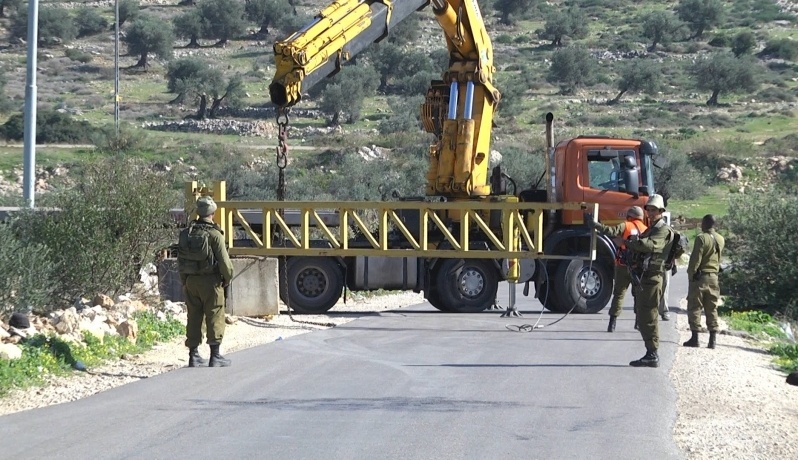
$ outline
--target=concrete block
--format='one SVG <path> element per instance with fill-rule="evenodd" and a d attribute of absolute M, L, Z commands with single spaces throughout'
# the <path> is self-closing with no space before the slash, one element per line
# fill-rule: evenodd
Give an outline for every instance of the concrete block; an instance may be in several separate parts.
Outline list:
<path fill-rule="evenodd" d="M 277 258 L 253 257 L 237 257 L 232 259 L 234 270 L 234 278 L 231 284 L 225 309 L 226 313 L 237 316 L 254 316 L 279 315 L 278 266 Z"/>
<path fill-rule="evenodd" d="M 256 316 L 279 315 L 278 262 L 277 258 L 251 257 L 236 257 L 231 259 L 234 267 L 234 278 L 228 290 L 225 311 L 229 314 L 239 316 Z M 167 258 L 157 263 L 158 285 L 161 299 L 176 302 L 184 302 L 183 290 L 177 268 L 177 260 L 173 258 Z"/>

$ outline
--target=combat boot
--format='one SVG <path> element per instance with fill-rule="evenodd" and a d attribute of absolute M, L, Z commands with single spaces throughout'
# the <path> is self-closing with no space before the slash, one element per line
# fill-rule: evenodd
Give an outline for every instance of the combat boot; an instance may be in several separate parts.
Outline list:
<path fill-rule="evenodd" d="M 659 362 L 658 355 L 656 351 L 648 351 L 640 360 L 633 361 L 628 364 L 633 367 L 650 367 L 655 368 L 659 366 Z"/>
<path fill-rule="evenodd" d="M 609 322 L 608 325 L 607 332 L 614 332 L 616 328 L 616 321 L 617 317 L 613 316 L 610 316 Z"/>
<path fill-rule="evenodd" d="M 197 347 L 189 348 L 189 354 L 188 367 L 197 367 L 205 365 L 208 362 L 203 358 L 201 357 L 198 351 Z"/>
<path fill-rule="evenodd" d="M 710 331 L 709 341 L 708 344 L 707 348 L 711 349 L 715 349 L 716 345 L 716 336 L 717 332 L 715 331 Z"/>
<path fill-rule="evenodd" d="M 225 358 L 221 355 L 219 350 L 220 346 L 219 344 L 210 344 L 211 354 L 210 359 L 208 367 L 227 367 L 231 365 L 231 360 Z"/>
<path fill-rule="evenodd" d="M 682 344 L 684 345 L 682 346 L 689 347 L 699 347 L 699 341 L 698 332 L 696 331 L 691 331 L 692 334 L 690 339 Z"/>

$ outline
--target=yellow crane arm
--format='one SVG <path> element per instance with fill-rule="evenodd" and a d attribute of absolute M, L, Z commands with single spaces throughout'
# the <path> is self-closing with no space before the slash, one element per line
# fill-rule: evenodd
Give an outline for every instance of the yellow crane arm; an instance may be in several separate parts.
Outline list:
<path fill-rule="evenodd" d="M 383 38 L 400 22 L 415 11 L 429 5 L 429 0 L 339 0 L 333 2 L 319 13 L 312 22 L 288 37 L 275 43 L 274 48 L 276 71 L 272 82 L 269 87 L 271 101 L 279 107 L 291 106 L 300 101 L 303 92 L 308 90 L 324 78 L 332 75 L 339 70 L 342 64 L 356 55 L 371 44 Z"/>
<path fill-rule="evenodd" d="M 426 101 L 422 106 L 422 123 L 427 131 L 436 135 L 438 142 L 430 147 L 430 161 L 427 176 L 426 194 L 460 197 L 485 196 L 491 193 L 488 175 L 490 152 L 490 140 L 494 112 L 502 95 L 493 84 L 494 67 L 492 45 L 476 0 L 432 0 L 433 10 L 437 20 L 445 33 L 450 56 L 450 65 L 441 82 L 433 82 L 427 93 Z"/>

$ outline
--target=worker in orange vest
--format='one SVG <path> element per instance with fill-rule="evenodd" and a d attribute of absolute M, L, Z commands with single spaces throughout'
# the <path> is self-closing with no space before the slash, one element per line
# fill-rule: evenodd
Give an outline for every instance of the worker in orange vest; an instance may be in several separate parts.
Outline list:
<path fill-rule="evenodd" d="M 632 276 L 623 259 L 626 249 L 625 241 L 631 236 L 641 234 L 648 228 L 643 221 L 644 216 L 643 209 L 637 205 L 628 209 L 626 215 L 626 221 L 614 226 L 607 226 L 599 222 L 595 223 L 595 230 L 613 238 L 618 249 L 616 253 L 614 276 L 615 281 L 611 306 L 609 313 L 610 317 L 607 332 L 615 332 L 617 317 L 621 314 L 623 300 L 626 292 L 632 281 Z"/>

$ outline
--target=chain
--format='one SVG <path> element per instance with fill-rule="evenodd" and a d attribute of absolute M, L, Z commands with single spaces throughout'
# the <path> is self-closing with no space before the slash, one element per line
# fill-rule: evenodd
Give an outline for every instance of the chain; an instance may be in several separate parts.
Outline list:
<path fill-rule="evenodd" d="M 276 159 L 278 170 L 278 183 L 276 192 L 278 201 L 285 201 L 285 169 L 287 165 L 288 147 L 287 142 L 288 136 L 289 112 L 289 108 L 285 107 L 279 107 L 277 114 L 278 136 L 278 143 L 276 151 Z"/>

